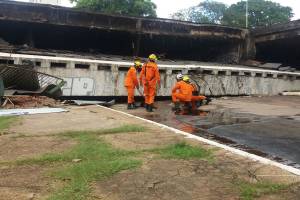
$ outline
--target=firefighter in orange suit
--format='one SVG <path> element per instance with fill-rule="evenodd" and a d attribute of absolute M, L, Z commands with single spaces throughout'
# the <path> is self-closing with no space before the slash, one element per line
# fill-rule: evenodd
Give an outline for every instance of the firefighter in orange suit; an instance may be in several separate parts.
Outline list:
<path fill-rule="evenodd" d="M 181 74 L 179 74 L 176 76 L 177 82 L 175 86 L 172 91 L 172 99 L 175 105 L 174 110 L 180 110 L 180 102 L 191 104 L 192 108 L 192 110 L 196 110 L 197 108 L 197 104 L 203 102 L 201 101 L 206 99 L 206 97 L 204 96 L 198 95 L 199 92 L 196 90 L 198 90 L 196 86 L 194 84 L 190 83 L 190 80 L 188 76 L 184 76 Z M 182 93 L 188 93 L 189 95 L 185 95 Z M 191 93 L 191 98 L 189 97 L 190 93 Z M 191 86 L 187 86 L 188 83 Z"/>
<path fill-rule="evenodd" d="M 130 67 L 126 75 L 125 80 L 124 86 L 126 87 L 128 94 L 128 105 L 127 109 L 135 109 L 136 107 L 134 99 L 134 92 L 135 88 L 139 89 L 139 85 L 137 77 L 137 72 L 138 70 L 142 65 L 140 61 L 135 61 L 133 66 Z"/>
<path fill-rule="evenodd" d="M 183 80 L 176 83 L 172 90 L 172 100 L 175 105 L 175 110 L 179 110 L 180 108 L 180 102 L 187 103 L 191 103 L 192 96 L 193 90 L 194 92 L 194 88 L 189 82 L 189 77 L 185 75 L 184 77 L 183 75 Z"/>
<path fill-rule="evenodd" d="M 157 59 L 156 55 L 152 54 L 149 57 L 149 61 L 143 65 L 140 75 L 140 84 L 142 84 L 144 88 L 145 106 L 147 111 L 149 112 L 153 112 L 153 105 L 155 97 L 156 92 L 156 88 L 157 86 L 160 87 L 160 76 L 158 67 L 156 63 Z"/>

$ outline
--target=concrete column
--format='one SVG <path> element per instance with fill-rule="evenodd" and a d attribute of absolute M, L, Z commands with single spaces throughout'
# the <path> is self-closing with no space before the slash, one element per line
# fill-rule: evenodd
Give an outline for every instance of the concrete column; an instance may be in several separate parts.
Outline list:
<path fill-rule="evenodd" d="M 267 77 L 267 73 L 265 72 L 263 72 L 262 75 L 263 78 Z"/>
<path fill-rule="evenodd" d="M 22 64 L 22 59 L 20 58 L 13 58 L 14 62 L 14 64 Z"/>
<path fill-rule="evenodd" d="M 183 69 L 182 72 L 182 74 L 188 74 L 188 69 Z"/>
<path fill-rule="evenodd" d="M 245 74 L 245 72 L 243 71 L 239 71 L 239 76 L 244 76 Z"/>
<path fill-rule="evenodd" d="M 45 68 L 50 68 L 51 65 L 50 64 L 51 61 L 49 60 L 43 60 L 43 61 Z"/>
<path fill-rule="evenodd" d="M 97 63 L 91 63 L 90 66 L 90 70 L 93 71 L 97 71 L 98 69 Z"/>
<path fill-rule="evenodd" d="M 70 61 L 66 63 L 66 68 L 75 69 L 75 62 L 71 61 Z"/>
<path fill-rule="evenodd" d="M 50 62 L 46 60 L 41 60 L 41 68 L 50 68 Z"/>
<path fill-rule="evenodd" d="M 214 75 L 218 75 L 219 70 L 213 70 L 212 73 Z"/>

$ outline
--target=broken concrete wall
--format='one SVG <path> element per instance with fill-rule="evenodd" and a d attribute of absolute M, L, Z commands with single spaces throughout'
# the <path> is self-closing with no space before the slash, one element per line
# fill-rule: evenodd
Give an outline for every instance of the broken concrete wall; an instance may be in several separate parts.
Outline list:
<path fill-rule="evenodd" d="M 206 81 L 210 87 L 212 91 L 213 95 L 221 96 L 232 95 L 277 95 L 283 91 L 291 91 L 300 89 L 300 81 L 294 78 L 288 77 L 275 78 L 271 77 L 254 77 L 242 75 L 232 75 L 228 76 L 220 75 L 200 75 L 200 77 Z M 208 95 L 210 95 L 210 90 L 209 92 L 208 86 L 204 85 L 205 86 L 201 89 L 201 93 Z"/>
<path fill-rule="evenodd" d="M 300 73 L 282 72 L 271 70 L 265 70 L 249 68 L 242 66 L 213 64 L 193 62 L 194 63 L 180 63 L 160 62 L 159 67 L 161 78 L 161 89 L 158 93 L 159 96 L 170 96 L 170 92 L 176 81 L 176 76 L 178 73 L 189 74 L 202 85 L 201 93 L 207 95 L 221 96 L 226 95 L 276 95 L 284 91 L 300 90 Z M 66 85 L 62 88 L 64 96 L 126 96 L 127 93 L 124 87 L 124 79 L 130 65 L 133 63 L 128 60 L 111 61 L 107 60 L 100 60 L 80 59 L 65 57 L 56 57 L 14 54 L 6 54 L 0 53 L 0 58 L 4 59 L 5 54 L 7 59 L 11 59 L 16 63 L 21 63 L 25 60 L 30 60 L 35 63 L 41 64 L 36 67 L 37 71 L 64 78 Z M 213 92 L 211 94 L 206 84 L 202 84 L 202 79 L 206 81 Z"/>

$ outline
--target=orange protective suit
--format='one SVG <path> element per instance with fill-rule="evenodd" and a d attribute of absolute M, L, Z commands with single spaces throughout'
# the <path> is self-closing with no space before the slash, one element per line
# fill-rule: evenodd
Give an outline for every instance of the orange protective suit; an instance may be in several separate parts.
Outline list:
<path fill-rule="evenodd" d="M 139 86 L 137 76 L 137 72 L 134 66 L 130 67 L 125 78 L 124 86 L 126 87 L 128 94 L 128 104 L 130 104 L 134 103 L 134 93 L 135 87 L 137 87 Z"/>
<path fill-rule="evenodd" d="M 178 101 L 187 102 L 191 102 L 192 97 L 192 93 L 194 90 L 193 86 L 190 84 L 183 81 L 178 81 L 174 87 L 173 86 L 172 93 L 172 101 L 175 102 L 180 102 Z"/>
<path fill-rule="evenodd" d="M 154 100 L 156 92 L 156 88 L 157 84 L 160 84 L 160 76 L 157 64 L 154 62 L 149 61 L 143 65 L 140 75 L 140 83 L 143 84 L 144 89 L 145 103 L 149 105 L 154 103 Z"/>
<path fill-rule="evenodd" d="M 196 101 L 199 101 L 204 100 L 207 98 L 204 96 L 199 96 L 201 95 L 198 96 L 192 95 L 191 101 L 192 103 L 192 108 L 193 110 L 196 109 Z M 193 84 L 191 84 L 193 87 L 193 92 L 196 91 L 197 91 L 197 87 Z"/>

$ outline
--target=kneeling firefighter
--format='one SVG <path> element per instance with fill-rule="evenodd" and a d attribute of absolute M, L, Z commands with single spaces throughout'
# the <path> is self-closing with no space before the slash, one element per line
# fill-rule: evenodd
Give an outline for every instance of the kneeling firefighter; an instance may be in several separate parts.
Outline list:
<path fill-rule="evenodd" d="M 128 105 L 127 109 L 135 109 L 136 107 L 134 98 L 134 94 L 135 88 L 139 89 L 139 85 L 137 77 L 137 72 L 142 65 L 140 61 L 135 61 L 133 66 L 130 67 L 126 75 L 124 86 L 126 87 L 128 94 Z"/>
<path fill-rule="evenodd" d="M 177 76 L 178 81 L 172 90 L 172 100 L 175 105 L 175 110 L 178 111 L 180 110 L 180 102 L 187 104 L 191 104 L 192 96 L 193 90 L 194 92 L 194 88 L 189 82 L 189 78 L 187 75 L 183 76 L 182 80 L 178 79 L 179 77 L 180 79 L 180 75 Z"/>

